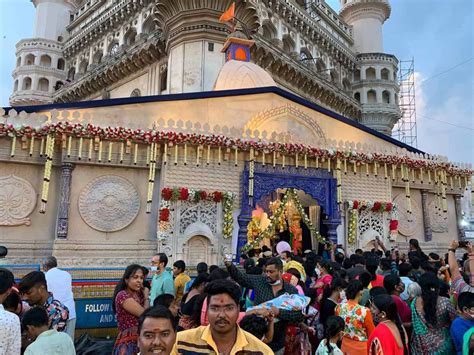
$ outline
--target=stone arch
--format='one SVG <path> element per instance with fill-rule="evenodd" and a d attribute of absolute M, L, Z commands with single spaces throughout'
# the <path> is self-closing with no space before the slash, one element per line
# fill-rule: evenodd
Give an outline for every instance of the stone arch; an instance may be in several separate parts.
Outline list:
<path fill-rule="evenodd" d="M 330 78 L 333 83 L 339 84 L 340 76 L 337 70 L 335 69 L 331 69 L 329 73 L 330 74 Z"/>
<path fill-rule="evenodd" d="M 31 54 L 28 54 L 25 58 L 25 65 L 34 65 L 35 63 L 35 57 L 36 59 L 35 55 L 34 55 L 30 53 Z"/>
<path fill-rule="evenodd" d="M 350 81 L 346 76 L 342 81 L 343 89 L 346 91 L 350 91 L 351 89 L 351 85 Z"/>
<path fill-rule="evenodd" d="M 103 54 L 101 50 L 98 50 L 93 56 L 93 64 L 99 65 L 102 61 Z"/>
<path fill-rule="evenodd" d="M 130 97 L 138 97 L 142 96 L 141 93 L 140 89 L 137 88 L 135 89 L 131 92 Z"/>
<path fill-rule="evenodd" d="M 382 93 L 382 102 L 386 104 L 390 104 L 391 103 L 390 96 L 391 96 L 389 91 L 388 90 L 384 90 Z"/>
<path fill-rule="evenodd" d="M 261 128 L 265 127 L 269 122 L 283 118 L 288 118 L 292 119 L 300 124 L 310 131 L 314 137 L 325 141 L 326 139 L 324 132 L 314 118 L 290 104 L 276 107 L 262 112 L 253 117 L 244 127 L 244 132 L 248 130 L 254 131 L 255 130 L 262 130 Z"/>
<path fill-rule="evenodd" d="M 357 68 L 354 72 L 354 81 L 360 81 L 361 79 L 361 71 L 358 69 Z"/>
<path fill-rule="evenodd" d="M 376 91 L 372 89 L 368 91 L 367 92 L 367 98 L 366 102 L 370 104 L 373 104 L 377 102 L 377 98 Z"/>
<path fill-rule="evenodd" d="M 202 222 L 198 221 L 196 221 L 188 226 L 183 233 L 183 245 L 184 245 L 189 242 L 190 239 L 197 235 L 203 236 L 206 237 L 211 245 L 216 245 L 217 241 L 209 226 Z"/>
<path fill-rule="evenodd" d="M 66 69 L 65 68 L 65 60 L 63 58 L 59 58 L 57 64 L 57 69 L 62 70 Z"/>
<path fill-rule="evenodd" d="M 68 72 L 67 77 L 67 78 L 69 81 L 73 81 L 74 79 L 76 70 L 75 67 L 71 67 Z"/>
<path fill-rule="evenodd" d="M 375 80 L 376 78 L 376 72 L 375 68 L 371 67 L 370 67 L 366 69 L 366 80 Z"/>
<path fill-rule="evenodd" d="M 317 72 L 322 74 L 326 74 L 326 65 L 323 59 L 322 58 L 318 58 L 316 61 L 316 68 Z"/>
<path fill-rule="evenodd" d="M 32 88 L 32 79 L 29 77 L 25 77 L 23 80 L 22 86 L 22 90 L 31 90 Z"/>
<path fill-rule="evenodd" d="M 85 74 L 87 72 L 88 66 L 88 61 L 85 59 L 84 59 L 80 62 L 79 69 L 79 73 L 81 74 Z"/>
<path fill-rule="evenodd" d="M 40 57 L 40 65 L 46 67 L 51 67 L 51 63 L 52 61 L 50 56 L 45 54 Z"/>
<path fill-rule="evenodd" d="M 114 55 L 118 52 L 119 48 L 119 46 L 118 42 L 114 41 L 109 45 L 108 50 L 109 55 Z"/>
<path fill-rule="evenodd" d="M 49 80 L 45 78 L 41 78 L 38 80 L 37 89 L 37 90 L 47 92 L 49 91 Z"/>
<path fill-rule="evenodd" d="M 207 264 L 211 263 L 210 259 L 211 255 L 211 246 L 208 238 L 204 236 L 200 235 L 193 235 L 187 242 L 185 245 L 186 252 L 184 256 L 184 259 L 187 265 L 196 265 L 200 262 L 206 262 Z"/>
<path fill-rule="evenodd" d="M 385 68 L 382 68 L 381 73 L 381 79 L 384 80 L 389 80 L 390 76 L 390 73 L 389 69 Z"/>
<path fill-rule="evenodd" d="M 277 36 L 277 30 L 273 23 L 270 19 L 265 19 L 263 22 L 262 26 L 263 30 L 263 36 L 268 39 L 270 40 L 276 38 Z"/>
<path fill-rule="evenodd" d="M 16 92 L 18 90 L 18 86 L 19 82 L 18 80 L 19 79 L 15 80 L 14 85 L 14 90 L 12 91 Z"/>
<path fill-rule="evenodd" d="M 354 99 L 358 101 L 360 104 L 361 100 L 361 97 L 360 92 L 355 92 L 354 95 Z"/>
<path fill-rule="evenodd" d="M 143 23 L 142 26 L 142 33 L 146 34 L 147 35 L 153 33 L 157 28 L 157 26 L 154 20 L 152 15 L 149 15 Z"/>
<path fill-rule="evenodd" d="M 128 46 L 130 46 L 134 44 L 136 40 L 137 34 L 136 28 L 132 26 L 125 34 L 124 37 L 124 44 Z"/>
<path fill-rule="evenodd" d="M 295 52 L 296 44 L 290 33 L 286 33 L 288 34 L 283 35 L 283 51 L 288 54 L 291 54 Z"/>

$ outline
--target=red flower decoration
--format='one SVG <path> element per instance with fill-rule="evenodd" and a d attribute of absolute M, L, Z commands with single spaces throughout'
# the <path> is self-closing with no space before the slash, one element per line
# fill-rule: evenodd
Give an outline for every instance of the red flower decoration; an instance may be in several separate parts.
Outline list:
<path fill-rule="evenodd" d="M 202 200 L 206 200 L 208 195 L 206 191 L 200 191 L 199 194 L 200 199 Z"/>
<path fill-rule="evenodd" d="M 179 200 L 180 200 L 184 201 L 188 199 L 189 195 L 189 192 L 187 188 L 181 188 L 179 191 Z"/>
<path fill-rule="evenodd" d="M 163 188 L 161 194 L 162 198 L 166 201 L 167 201 L 171 200 L 173 193 L 172 189 L 168 188 Z"/>
<path fill-rule="evenodd" d="M 393 204 L 389 202 L 388 202 L 385 207 L 385 211 L 388 212 L 392 211 L 393 207 Z"/>
<path fill-rule="evenodd" d="M 380 210 L 382 206 L 383 205 L 379 202 L 375 202 L 373 206 L 372 211 L 376 212 L 379 211 L 380 211 Z"/>
<path fill-rule="evenodd" d="M 217 203 L 221 202 L 222 200 L 222 193 L 218 191 L 215 191 L 213 194 L 213 201 Z"/>
<path fill-rule="evenodd" d="M 356 211 L 359 207 L 359 201 L 355 200 L 353 203 L 353 209 L 356 209 Z"/>
<path fill-rule="evenodd" d="M 169 220 L 170 214 L 170 210 L 168 208 L 164 208 L 160 210 L 160 212 L 159 216 L 160 222 L 168 222 Z"/>
<path fill-rule="evenodd" d="M 390 231 L 394 231 L 398 229 L 398 220 L 391 220 L 389 224 L 389 227 Z"/>

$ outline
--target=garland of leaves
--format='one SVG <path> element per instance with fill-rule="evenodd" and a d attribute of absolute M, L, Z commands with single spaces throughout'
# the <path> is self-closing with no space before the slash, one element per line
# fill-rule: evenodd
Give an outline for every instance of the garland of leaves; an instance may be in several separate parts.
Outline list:
<path fill-rule="evenodd" d="M 282 198 L 279 206 L 272 216 L 270 216 L 270 223 L 266 229 L 260 233 L 258 237 L 250 243 L 245 244 L 242 248 L 242 252 L 245 253 L 255 248 L 259 247 L 261 242 L 266 238 L 272 239 L 274 236 L 276 225 L 279 221 L 280 217 L 284 212 L 286 206 L 290 199 L 294 202 L 297 210 L 303 221 L 306 225 L 310 231 L 311 236 L 315 238 L 318 242 L 324 242 L 324 239 L 315 228 L 306 214 L 300 202 L 294 189 L 288 189 Z"/>
<path fill-rule="evenodd" d="M 227 239 L 232 237 L 233 227 L 233 208 L 235 197 L 234 193 L 217 191 L 209 192 L 202 190 L 194 190 L 182 187 L 180 188 L 170 188 L 166 187 L 161 190 L 161 200 L 159 214 L 159 223 L 160 227 L 157 236 L 159 240 L 165 240 L 172 228 L 170 221 L 172 203 L 179 201 L 187 201 L 197 203 L 204 201 L 209 201 L 217 203 L 222 203 L 223 211 L 223 237 Z"/>

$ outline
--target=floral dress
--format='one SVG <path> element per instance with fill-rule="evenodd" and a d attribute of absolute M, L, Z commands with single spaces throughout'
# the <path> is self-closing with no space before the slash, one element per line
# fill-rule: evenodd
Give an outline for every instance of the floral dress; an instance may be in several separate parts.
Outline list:
<path fill-rule="evenodd" d="M 125 300 L 132 298 L 143 307 L 145 300 L 143 294 L 132 294 L 123 289 L 117 295 L 115 299 L 115 304 L 117 320 L 119 331 L 115 344 L 114 343 L 113 355 L 133 355 L 138 353 L 139 351 L 137 343 L 138 337 L 138 317 L 135 316 L 129 313 L 122 307 Z"/>
<path fill-rule="evenodd" d="M 367 342 L 370 335 L 374 329 L 374 326 L 371 311 L 366 307 L 360 305 L 354 300 L 348 300 L 336 306 L 335 314 L 341 317 L 345 323 L 344 335 L 341 350 L 345 353 L 352 355 L 366 355 L 367 351 Z"/>
<path fill-rule="evenodd" d="M 416 302 L 417 298 L 415 298 L 411 304 L 413 331 L 411 345 L 411 354 L 434 355 L 455 354 L 453 343 L 449 332 L 451 323 L 456 315 L 456 311 L 454 307 L 448 299 L 444 297 L 439 297 L 438 300 L 436 310 L 436 326 L 434 327 L 426 321 L 424 317 L 416 308 Z"/>

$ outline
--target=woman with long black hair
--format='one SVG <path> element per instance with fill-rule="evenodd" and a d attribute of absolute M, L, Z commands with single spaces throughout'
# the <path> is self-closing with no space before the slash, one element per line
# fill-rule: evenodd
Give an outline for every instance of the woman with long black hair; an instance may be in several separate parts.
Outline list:
<path fill-rule="evenodd" d="M 142 266 L 136 264 L 132 264 L 127 267 L 120 281 L 115 288 L 112 301 L 112 308 L 116 314 L 119 332 L 113 350 L 113 355 L 135 355 L 139 351 L 137 343 L 138 337 L 138 319 L 141 315 L 149 306 L 149 289 L 143 287 L 144 275 Z"/>
<path fill-rule="evenodd" d="M 390 295 L 383 294 L 375 297 L 371 303 L 371 312 L 379 318 L 379 323 L 370 337 L 368 343 L 368 354 L 371 355 L 385 354 L 398 355 L 408 355 L 408 339 L 407 334 L 402 324 L 398 314 L 396 303 Z"/>
<path fill-rule="evenodd" d="M 337 344 L 341 339 L 344 333 L 345 324 L 343 318 L 336 316 L 330 316 L 327 320 L 325 331 L 326 331 L 326 337 L 320 343 L 314 355 L 341 355 L 345 354 L 338 348 Z"/>
<path fill-rule="evenodd" d="M 424 274 L 420 277 L 420 285 L 422 292 L 421 297 L 415 297 L 411 304 L 413 332 L 411 346 L 411 353 L 416 354 L 452 354 L 454 349 L 451 337 L 449 331 L 451 323 L 456 315 L 456 311 L 448 298 L 439 296 L 440 284 L 436 274 L 428 272 Z"/>
<path fill-rule="evenodd" d="M 410 239 L 409 242 L 409 249 L 408 256 L 410 259 L 414 257 L 416 257 L 420 259 L 420 261 L 425 262 L 423 261 L 428 261 L 428 257 L 422 250 L 417 239 Z"/>

